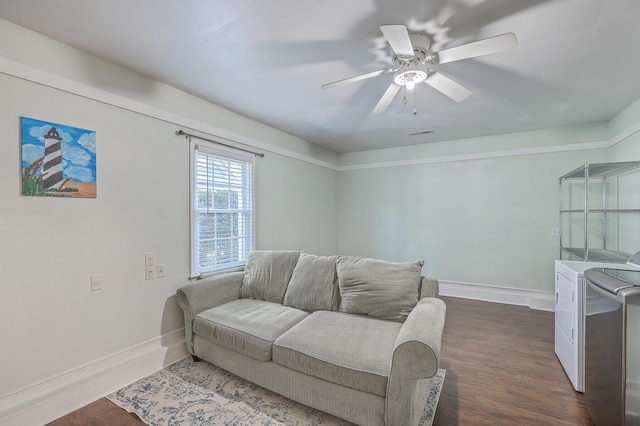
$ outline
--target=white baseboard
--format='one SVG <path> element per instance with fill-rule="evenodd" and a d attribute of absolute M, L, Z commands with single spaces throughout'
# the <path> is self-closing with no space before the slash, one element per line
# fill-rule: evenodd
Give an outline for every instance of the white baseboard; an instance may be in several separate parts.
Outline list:
<path fill-rule="evenodd" d="M 440 295 L 478 300 L 516 305 L 527 306 L 532 309 L 551 311 L 555 311 L 555 304 L 554 293 L 534 290 L 492 286 L 480 284 L 467 283 L 439 280 L 440 284 Z"/>
<path fill-rule="evenodd" d="M 109 394 L 135 381 L 186 357 L 188 353 L 185 346 L 184 329 L 179 329 L 133 347 L 71 370 L 57 376 L 5 395 L 0 395 L 0 424 L 6 426 L 43 425 L 61 417 Z"/>

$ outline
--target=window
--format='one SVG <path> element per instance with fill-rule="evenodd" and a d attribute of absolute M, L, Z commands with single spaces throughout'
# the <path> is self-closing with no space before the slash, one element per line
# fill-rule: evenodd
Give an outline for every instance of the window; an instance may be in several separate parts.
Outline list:
<path fill-rule="evenodd" d="M 191 163 L 191 240 L 191 276 L 198 276 L 219 270 L 232 268 L 244 265 L 250 252 L 254 249 L 254 167 L 255 159 L 253 155 L 201 144 L 193 144 Z"/>

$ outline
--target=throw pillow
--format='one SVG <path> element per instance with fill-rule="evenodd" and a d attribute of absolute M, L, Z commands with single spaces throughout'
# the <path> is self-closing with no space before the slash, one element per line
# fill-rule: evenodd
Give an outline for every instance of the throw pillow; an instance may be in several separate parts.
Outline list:
<path fill-rule="evenodd" d="M 318 256 L 306 253 L 301 253 L 293 273 L 284 297 L 284 303 L 285 305 L 312 312 L 318 310 L 336 310 L 338 297 L 336 266 L 337 256 Z"/>
<path fill-rule="evenodd" d="M 243 279 L 240 290 L 240 294 L 241 298 L 249 298 L 263 300 L 276 303 L 282 303 L 285 292 L 293 271 L 298 259 L 300 252 L 296 251 L 268 251 L 255 251 L 250 254 L 245 267 Z"/>
<path fill-rule="evenodd" d="M 408 262 L 389 262 L 375 259 L 339 256 L 337 263 L 337 270 L 340 295 L 341 299 L 339 309 L 342 312 L 368 315 L 380 319 L 403 322 L 418 302 L 418 290 L 421 277 L 421 272 L 424 261 Z"/>

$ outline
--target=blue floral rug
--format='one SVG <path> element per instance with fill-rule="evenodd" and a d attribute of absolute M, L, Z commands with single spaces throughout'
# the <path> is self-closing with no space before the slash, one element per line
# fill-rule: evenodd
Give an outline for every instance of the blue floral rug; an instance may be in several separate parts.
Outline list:
<path fill-rule="evenodd" d="M 305 406 L 247 381 L 204 361 L 196 363 L 189 357 L 140 380 L 106 397 L 112 402 L 129 412 L 135 413 L 142 421 L 152 426 L 203 425 L 250 425 L 273 426 L 277 425 L 340 426 L 352 425 L 351 423 L 328 414 Z M 420 426 L 428 426 L 432 423 L 444 379 L 445 370 L 440 369 L 427 402 Z"/>

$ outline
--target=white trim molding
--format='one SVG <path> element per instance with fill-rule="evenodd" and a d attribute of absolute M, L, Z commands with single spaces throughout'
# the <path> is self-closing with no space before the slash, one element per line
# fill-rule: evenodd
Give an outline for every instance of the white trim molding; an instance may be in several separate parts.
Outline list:
<path fill-rule="evenodd" d="M 626 129 L 617 134 L 611 138 L 610 138 L 608 147 L 610 148 L 617 144 L 617 143 L 621 142 L 639 132 L 640 132 L 640 122 L 638 122 Z"/>
<path fill-rule="evenodd" d="M 555 306 L 554 293 L 544 291 L 494 286 L 479 284 L 439 280 L 440 284 L 440 295 L 492 302 L 523 306 L 527 306 L 532 309 L 547 311 L 555 311 Z"/>
<path fill-rule="evenodd" d="M 7 426 L 16 426 L 46 424 L 101 398 L 139 379 L 155 372 L 188 356 L 185 344 L 184 327 L 133 347 L 87 364 L 75 368 L 59 375 L 8 394 L 0 396 L 0 424 Z"/>
<path fill-rule="evenodd" d="M 544 147 L 535 147 L 489 152 L 484 152 L 447 156 L 418 158 L 409 160 L 403 160 L 373 163 L 366 163 L 339 167 L 337 171 L 346 171 L 392 167 L 447 163 L 497 158 L 540 154 L 577 151 L 581 150 L 606 149 L 610 147 L 609 141 L 597 141 L 591 142 L 546 146 Z"/>
<path fill-rule="evenodd" d="M 226 140 L 312 164 L 339 172 L 368 169 L 443 163 L 503 157 L 597 149 L 607 149 L 640 131 L 640 122 L 633 125 L 607 140 L 570 144 L 556 145 L 489 152 L 433 157 L 424 157 L 400 160 L 339 166 L 307 155 L 282 148 L 205 123 L 134 100 L 42 70 L 0 57 L 0 73 L 8 75 L 48 87 L 59 90 L 173 124 Z"/>
<path fill-rule="evenodd" d="M 0 73 L 89 99 L 142 115 L 206 134 L 231 142 L 251 147 L 334 170 L 337 170 L 338 166 L 297 152 L 282 148 L 199 121 L 138 101 L 122 96 L 42 70 L 38 69 L 0 57 Z"/>

